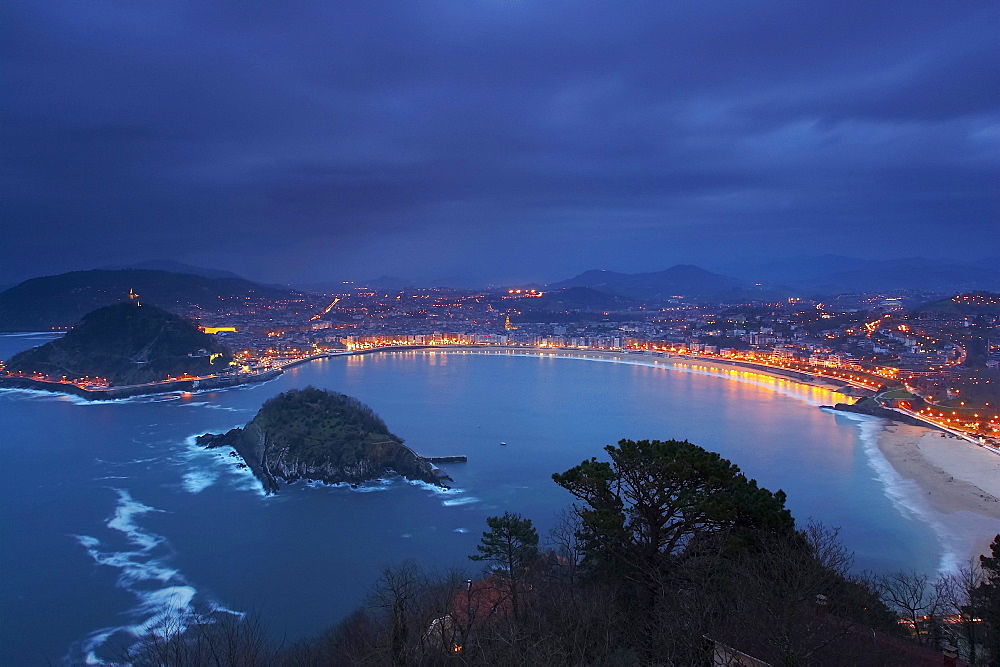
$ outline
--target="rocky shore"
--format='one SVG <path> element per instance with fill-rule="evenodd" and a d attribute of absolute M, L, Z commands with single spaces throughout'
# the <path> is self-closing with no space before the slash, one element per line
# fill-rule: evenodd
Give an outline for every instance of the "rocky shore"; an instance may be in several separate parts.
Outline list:
<path fill-rule="evenodd" d="M 832 406 L 825 405 L 819 407 L 823 408 L 883 418 L 909 425 L 937 429 L 933 425 L 902 413 L 882 407 L 874 400 L 870 398 L 863 398 L 854 404 L 838 403 Z"/>
<path fill-rule="evenodd" d="M 311 388 L 286 392 L 267 402 L 253 419 L 243 427 L 233 429 L 223 434 L 206 434 L 198 437 L 197 443 L 208 448 L 232 447 L 270 494 L 277 492 L 281 482 L 290 483 L 300 480 L 315 480 L 330 484 L 348 483 L 354 485 L 394 475 L 443 487 L 448 478 L 386 430 L 384 424 L 367 407 L 350 397 Z"/>

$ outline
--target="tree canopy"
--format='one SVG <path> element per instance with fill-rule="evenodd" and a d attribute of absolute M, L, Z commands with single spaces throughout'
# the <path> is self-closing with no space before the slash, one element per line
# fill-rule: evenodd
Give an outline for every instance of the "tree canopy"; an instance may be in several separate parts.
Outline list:
<path fill-rule="evenodd" d="M 539 537 L 530 519 L 524 519 L 519 514 L 507 512 L 503 516 L 487 518 L 487 524 L 490 530 L 483 533 L 481 544 L 477 545 L 478 554 L 469 556 L 472 561 L 489 561 L 500 571 L 496 573 L 504 581 L 513 606 L 515 616 L 520 613 L 518 588 L 524 572 L 539 556 L 538 544 Z"/>
<path fill-rule="evenodd" d="M 584 504 L 578 509 L 583 525 L 582 536 L 586 549 L 586 557 L 592 561 L 610 558 L 619 562 L 604 565 L 653 567 L 664 558 L 678 554 L 696 537 L 732 528 L 734 537 L 746 539 L 753 530 L 788 532 L 795 526 L 790 513 L 784 506 L 785 494 L 780 490 L 774 493 L 758 487 L 755 480 L 747 479 L 738 467 L 719 455 L 685 441 L 621 440 L 618 445 L 605 447 L 611 462 L 590 459 L 552 478 Z"/>

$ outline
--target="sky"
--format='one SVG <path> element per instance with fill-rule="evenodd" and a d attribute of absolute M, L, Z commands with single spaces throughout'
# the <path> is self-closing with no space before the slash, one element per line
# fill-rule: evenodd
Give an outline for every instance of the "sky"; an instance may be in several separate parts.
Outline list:
<path fill-rule="evenodd" d="M 986 257 L 1000 248 L 1000 90 L 997 1 L 800 2 L 706 0 L 658 2 L 415 0 L 341 2 L 8 0 L 0 5 L 0 134 L 4 180 L 0 244 L 0 285 L 59 272 L 158 259 L 222 268 L 262 281 L 297 284 L 392 275 L 415 280 L 556 281 L 591 268 L 651 272 L 684 262 L 712 268 L 736 262 L 829 253 L 863 257 Z"/>

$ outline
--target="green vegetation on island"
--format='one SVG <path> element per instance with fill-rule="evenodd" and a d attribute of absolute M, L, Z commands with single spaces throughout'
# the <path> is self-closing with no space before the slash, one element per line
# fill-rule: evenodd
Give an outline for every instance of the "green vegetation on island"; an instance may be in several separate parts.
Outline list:
<path fill-rule="evenodd" d="M 101 308 L 85 315 L 80 323 L 60 338 L 41 346 L 18 353 L 5 363 L 6 372 L 28 376 L 39 374 L 53 380 L 105 379 L 112 386 L 144 384 L 184 375 L 201 376 L 223 373 L 229 370 L 231 355 L 213 336 L 201 332 L 193 323 L 151 304 L 129 301 Z"/>
<path fill-rule="evenodd" d="M 277 492 L 279 479 L 289 483 L 304 478 L 330 483 L 360 483 L 394 474 L 437 485 L 443 485 L 430 464 L 403 445 L 403 440 L 389 431 L 387 426 L 369 407 L 352 397 L 330 391 L 308 387 L 287 391 L 266 401 L 254 418 L 242 428 L 233 429 L 224 434 L 206 434 L 197 440 L 207 447 L 233 447 L 269 493 Z"/>

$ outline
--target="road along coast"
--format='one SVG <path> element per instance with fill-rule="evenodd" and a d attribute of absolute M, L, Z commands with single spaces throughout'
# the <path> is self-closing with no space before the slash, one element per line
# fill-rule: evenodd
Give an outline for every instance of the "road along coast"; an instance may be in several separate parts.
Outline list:
<path fill-rule="evenodd" d="M 875 417 L 864 417 L 876 430 L 877 449 L 899 477 L 915 485 L 914 494 L 920 494 L 920 504 L 930 509 L 945 533 L 942 537 L 954 553 L 944 569 L 952 569 L 989 552 L 989 544 L 1000 531 L 1000 456 L 978 445 L 930 426 L 910 425 Z M 436 349 L 453 354 L 508 354 L 597 360 L 711 372 L 740 381 L 755 381 L 755 375 L 796 382 L 836 392 L 845 388 L 841 382 L 808 374 L 731 361 L 674 355 L 654 356 L 607 350 L 568 350 L 512 347 L 460 348 Z M 871 395 L 871 391 L 859 390 L 855 394 Z"/>
<path fill-rule="evenodd" d="M 435 351 L 439 352 L 537 356 L 547 356 L 559 358 L 590 359 L 621 362 L 656 367 L 678 366 L 685 370 L 730 370 L 745 371 L 762 376 L 793 381 L 802 384 L 838 391 L 847 387 L 844 381 L 789 370 L 773 368 L 763 365 L 722 359 L 673 354 L 664 352 L 656 353 L 646 353 L 631 351 L 571 349 L 506 346 L 451 346 L 425 348 L 425 351 Z M 873 391 L 850 387 L 850 395 L 873 395 Z"/>

